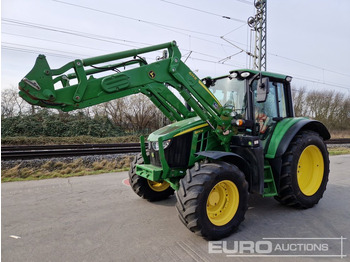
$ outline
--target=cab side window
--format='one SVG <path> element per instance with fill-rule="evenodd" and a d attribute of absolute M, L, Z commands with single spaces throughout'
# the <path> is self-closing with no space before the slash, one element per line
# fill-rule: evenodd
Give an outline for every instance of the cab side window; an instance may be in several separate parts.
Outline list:
<path fill-rule="evenodd" d="M 276 87 L 278 95 L 278 104 L 279 114 L 278 116 L 283 118 L 286 117 L 287 117 L 287 109 L 286 102 L 285 91 L 283 83 L 278 83 L 280 82 L 276 83 Z"/>

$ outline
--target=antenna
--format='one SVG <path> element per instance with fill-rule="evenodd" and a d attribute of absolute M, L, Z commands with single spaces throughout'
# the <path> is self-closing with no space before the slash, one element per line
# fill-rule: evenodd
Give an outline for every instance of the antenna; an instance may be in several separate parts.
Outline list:
<path fill-rule="evenodd" d="M 267 7 L 267 0 L 255 0 L 254 5 L 256 9 L 256 16 L 248 18 L 248 24 L 252 29 L 255 33 L 255 47 L 253 59 L 254 60 L 253 65 L 253 70 L 266 71 L 266 36 L 267 36 L 266 32 L 267 26 L 266 27 Z"/>

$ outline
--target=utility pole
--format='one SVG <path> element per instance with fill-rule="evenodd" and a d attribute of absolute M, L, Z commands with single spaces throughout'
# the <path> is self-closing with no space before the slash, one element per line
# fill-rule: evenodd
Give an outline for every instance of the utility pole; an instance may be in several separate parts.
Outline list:
<path fill-rule="evenodd" d="M 267 0 L 255 0 L 254 3 L 256 10 L 256 16 L 248 18 L 248 24 L 252 29 L 255 33 L 255 47 L 253 61 L 253 69 L 260 71 L 266 71 L 266 36 L 267 36 L 266 32 L 267 26 L 266 27 L 267 9 Z"/>

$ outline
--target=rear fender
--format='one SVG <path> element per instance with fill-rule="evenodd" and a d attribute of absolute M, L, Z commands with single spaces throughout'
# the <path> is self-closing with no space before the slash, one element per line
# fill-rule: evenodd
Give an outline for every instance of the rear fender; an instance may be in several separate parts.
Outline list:
<path fill-rule="evenodd" d="M 316 132 L 320 134 L 320 136 L 325 140 L 327 140 L 331 137 L 326 127 L 320 122 L 315 120 L 311 120 L 306 118 L 286 118 L 279 122 L 278 122 L 273 134 L 268 144 L 268 149 L 267 147 L 265 158 L 269 159 L 273 159 L 282 156 L 286 151 L 290 143 L 297 133 L 303 130 L 311 130 Z"/>
<path fill-rule="evenodd" d="M 282 140 L 279 145 L 275 155 L 275 157 L 281 157 L 286 151 L 290 143 L 297 133 L 304 130 L 310 130 L 315 132 L 319 134 L 323 139 L 324 140 L 329 140 L 331 136 L 325 125 L 318 121 L 314 120 L 307 119 L 303 119 L 291 127 L 285 134 Z"/>
<path fill-rule="evenodd" d="M 265 157 L 269 162 L 272 168 L 274 176 L 275 184 L 279 193 L 280 178 L 282 165 L 282 157 L 287 150 L 293 138 L 301 131 L 309 130 L 313 131 L 317 133 L 325 140 L 330 139 L 330 134 L 325 125 L 318 121 L 304 118 L 302 119 L 296 119 L 297 122 L 288 128 L 278 145 L 276 147 L 276 141 L 272 141 L 271 142 L 266 154 Z M 272 140 L 276 137 L 281 136 L 281 134 L 273 134 L 271 140 Z"/>

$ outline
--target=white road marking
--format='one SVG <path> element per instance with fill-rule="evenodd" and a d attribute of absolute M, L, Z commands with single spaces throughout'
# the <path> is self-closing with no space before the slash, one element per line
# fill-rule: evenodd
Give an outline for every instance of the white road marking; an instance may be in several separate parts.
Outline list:
<path fill-rule="evenodd" d="M 16 239 L 20 239 L 22 237 L 14 235 L 10 235 L 9 237 Z"/>

